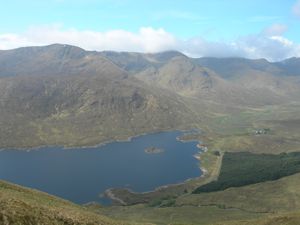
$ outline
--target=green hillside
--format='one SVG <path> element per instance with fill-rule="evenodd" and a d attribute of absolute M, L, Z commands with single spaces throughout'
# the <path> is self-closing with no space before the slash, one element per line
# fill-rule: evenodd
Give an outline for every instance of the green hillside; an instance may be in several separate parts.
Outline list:
<path fill-rule="evenodd" d="M 69 225 L 82 224 L 89 225 L 93 224 L 98 225 L 117 225 L 137 224 L 135 223 L 128 223 L 121 221 L 113 220 L 101 215 L 92 212 L 83 207 L 47 194 L 15 185 L 6 182 L 0 181 L 0 224 L 7 225 L 33 225 L 37 224 L 50 225 Z"/>

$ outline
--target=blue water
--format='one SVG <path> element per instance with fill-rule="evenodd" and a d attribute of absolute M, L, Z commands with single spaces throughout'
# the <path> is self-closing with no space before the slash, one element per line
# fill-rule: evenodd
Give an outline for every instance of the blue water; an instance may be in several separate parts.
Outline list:
<path fill-rule="evenodd" d="M 197 142 L 180 142 L 175 139 L 183 133 L 178 131 L 151 134 L 137 137 L 128 142 L 114 142 L 96 148 L 72 149 L 66 150 L 60 147 L 44 147 L 37 150 L 30 151 L 6 150 L 0 152 L 0 179 L 8 181 L 25 186 L 41 190 L 49 193 L 81 204 L 93 201 L 101 202 L 99 195 L 109 188 L 116 187 L 125 187 L 137 192 L 149 191 L 163 185 L 182 182 L 189 178 L 197 177 L 201 175 L 201 171 L 199 168 L 199 161 L 192 156 L 200 150 L 196 146 Z M 146 154 L 143 150 L 149 146 L 153 146 L 164 149 L 164 153 L 154 154 Z"/>

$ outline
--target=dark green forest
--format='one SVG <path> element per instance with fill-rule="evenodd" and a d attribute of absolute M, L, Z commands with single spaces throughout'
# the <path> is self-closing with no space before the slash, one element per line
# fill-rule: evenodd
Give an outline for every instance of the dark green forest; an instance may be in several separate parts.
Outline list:
<path fill-rule="evenodd" d="M 300 153 L 296 152 L 292 153 L 282 153 L 278 155 L 268 154 L 255 154 L 247 152 L 241 152 L 237 153 L 225 153 L 223 160 L 221 169 L 220 174 L 217 181 L 214 181 L 202 186 L 198 187 L 193 193 L 210 192 L 219 191 L 224 190 L 231 187 L 237 187 L 268 181 L 274 180 L 300 172 Z"/>

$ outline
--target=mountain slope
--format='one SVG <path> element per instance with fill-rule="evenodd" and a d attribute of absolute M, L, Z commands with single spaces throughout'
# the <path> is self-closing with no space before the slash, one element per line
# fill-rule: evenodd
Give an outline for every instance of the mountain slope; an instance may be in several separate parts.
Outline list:
<path fill-rule="evenodd" d="M 1 106 L 0 128 L 1 132 L 0 142 L 2 147 L 27 147 L 47 144 L 74 145 L 89 145 L 97 144 L 104 140 L 124 138 L 146 132 L 164 129 L 174 129 L 185 124 L 191 124 L 194 120 L 192 111 L 187 108 L 180 98 L 163 91 L 149 88 L 134 79 L 113 80 L 97 76 L 82 77 L 78 76 L 67 77 L 32 77 L 4 78 L 0 80 Z"/>
<path fill-rule="evenodd" d="M 146 132 L 182 128 L 187 128 L 198 120 L 197 115 L 188 107 L 181 97 L 165 90 L 149 86 L 133 77 L 107 59 L 98 54 L 84 51 L 75 47 L 59 45 L 15 50 L 1 53 L 0 66 L 11 60 L 12 64 L 0 70 L 1 77 L 0 82 L 0 125 L 0 147 L 28 147 L 42 145 L 94 145 L 103 141 L 123 139 Z M 16 60 L 12 59 L 16 53 Z"/>

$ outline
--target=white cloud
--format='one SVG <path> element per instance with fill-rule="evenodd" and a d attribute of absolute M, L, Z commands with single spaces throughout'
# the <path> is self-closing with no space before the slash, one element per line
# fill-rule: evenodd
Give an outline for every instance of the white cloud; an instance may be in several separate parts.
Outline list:
<path fill-rule="evenodd" d="M 0 34 L 0 49 L 10 49 L 18 47 L 34 45 L 38 43 L 35 42 L 32 42 L 28 39 L 27 38 L 17 34 L 9 33 L 5 33 L 7 34 Z"/>
<path fill-rule="evenodd" d="M 189 40 L 183 43 L 181 50 L 185 53 L 191 56 L 196 57 L 206 56 L 211 57 L 243 57 L 255 59 L 260 58 L 265 58 L 271 61 L 279 61 L 291 57 L 300 57 L 300 45 L 293 42 L 281 36 L 267 36 L 260 34 L 252 35 L 241 37 L 236 40 L 229 43 L 225 42 L 211 42 L 207 41 L 200 37 Z"/>
<path fill-rule="evenodd" d="M 293 10 L 294 15 L 299 16 L 300 18 L 300 0 L 298 0 L 293 7 L 292 12 Z"/>
<path fill-rule="evenodd" d="M 281 36 L 275 36 L 253 35 L 249 35 L 249 36 L 241 38 L 236 42 L 240 49 L 244 49 L 244 56 L 250 58 L 265 58 L 272 61 L 278 61 L 287 58 L 297 56 L 295 57 L 300 57 L 300 45 L 293 42 Z"/>
<path fill-rule="evenodd" d="M 142 27 L 136 32 L 131 32 L 123 30 L 113 30 L 105 32 L 100 32 L 88 30 L 64 29 L 62 25 L 57 25 L 37 27 L 31 27 L 26 32 L 19 34 L 8 33 L 4 34 L 0 34 L 0 49 L 10 49 L 23 46 L 44 45 L 55 43 L 69 44 L 78 46 L 88 50 L 96 50 L 101 51 L 105 50 L 122 51 L 149 52 L 156 52 L 170 50 L 178 50 L 190 56 L 195 57 L 207 56 L 218 57 L 236 57 L 259 58 L 265 58 L 272 61 L 276 61 L 295 56 L 300 57 L 300 45 L 287 39 L 282 36 L 284 32 L 287 28 L 284 25 L 277 24 L 265 29 L 260 33 L 255 35 L 251 35 L 239 38 L 230 42 L 220 41 L 208 41 L 201 37 L 194 37 L 187 40 L 183 40 L 178 38 L 161 28 L 157 29 L 150 27 Z"/>
<path fill-rule="evenodd" d="M 11 39 L 11 43 L 7 43 L 7 48 L 25 46 L 30 44 L 39 45 L 45 45 L 53 43 L 61 43 L 79 46 L 88 50 L 100 50 L 130 51 L 153 52 L 174 49 L 177 41 L 175 37 L 163 29 L 156 29 L 149 27 L 141 27 L 137 33 L 130 32 L 123 30 L 113 30 L 105 32 L 99 32 L 87 30 L 82 31 L 75 29 L 65 29 L 60 25 L 51 25 L 53 26 L 31 27 L 28 31 L 21 35 L 15 35 L 15 37 Z M 0 35 L 0 47 L 5 48 L 5 44 L 1 46 L 1 33 Z"/>
<path fill-rule="evenodd" d="M 286 25 L 282 24 L 274 24 L 268 27 L 263 30 L 263 34 L 267 36 L 280 36 L 282 35 L 287 31 L 288 27 Z"/>

